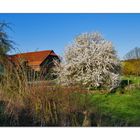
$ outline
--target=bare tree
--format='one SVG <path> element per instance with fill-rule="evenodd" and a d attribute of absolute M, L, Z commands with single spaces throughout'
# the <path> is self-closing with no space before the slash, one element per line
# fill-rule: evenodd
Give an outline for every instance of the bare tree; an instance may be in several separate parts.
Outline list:
<path fill-rule="evenodd" d="M 140 48 L 136 47 L 135 48 L 127 53 L 124 57 L 125 60 L 136 59 L 140 59 Z"/>
<path fill-rule="evenodd" d="M 57 65 L 56 70 L 59 80 L 62 84 L 72 85 L 76 84 L 80 84 L 88 86 L 101 87 L 105 87 L 110 88 L 110 90 L 115 88 L 119 85 L 120 79 L 119 81 L 120 67 L 120 62 L 117 57 L 116 52 L 113 47 L 112 43 L 102 38 L 102 36 L 98 33 L 85 33 L 76 37 L 74 41 L 71 45 L 67 47 L 65 52 L 64 55 L 64 61 L 61 63 Z"/>
<path fill-rule="evenodd" d="M 123 63 L 123 73 L 129 75 L 134 75 L 139 76 L 140 74 L 140 48 L 136 47 L 134 49 L 130 51 L 124 56 L 124 60 L 125 60 Z"/>

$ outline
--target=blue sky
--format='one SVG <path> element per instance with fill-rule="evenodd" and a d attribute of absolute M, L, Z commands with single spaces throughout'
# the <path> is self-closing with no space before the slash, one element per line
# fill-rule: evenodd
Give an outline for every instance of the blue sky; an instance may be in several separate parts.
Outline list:
<path fill-rule="evenodd" d="M 0 14 L 0 21 L 10 22 L 13 30 L 14 31 L 8 31 L 10 38 L 15 41 L 16 45 L 15 47 L 19 48 L 20 52 L 24 52 L 42 50 L 54 50 L 57 54 L 62 55 L 64 51 L 65 46 L 72 42 L 75 36 L 79 35 L 80 33 L 89 32 L 100 32 L 105 39 L 112 41 L 118 53 L 118 56 L 121 58 L 129 51 L 135 47 L 140 47 L 140 14 Z"/>

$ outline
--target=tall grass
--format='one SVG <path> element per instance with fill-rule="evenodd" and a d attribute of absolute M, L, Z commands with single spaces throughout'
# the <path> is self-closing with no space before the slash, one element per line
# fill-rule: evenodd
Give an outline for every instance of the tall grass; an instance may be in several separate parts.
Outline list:
<path fill-rule="evenodd" d="M 14 65 L 7 59 L 5 57 L 3 64 L 4 68 L 4 72 L 1 79 L 0 84 L 0 93 L 1 101 L 3 101 L 5 105 L 5 113 L 9 115 L 11 119 L 11 124 L 12 122 L 14 126 L 15 125 L 18 123 L 18 117 L 20 111 L 25 108 L 25 104 L 24 102 L 29 92 L 28 84 L 27 79 L 26 73 L 25 72 L 25 68 L 20 64 L 19 63 L 18 68 Z"/>
<path fill-rule="evenodd" d="M 7 59 L 3 64 L 5 68 L 4 74 L 1 79 L 0 82 L 0 100 L 4 103 L 5 109 L 4 113 L 9 117 L 10 121 L 10 125 L 22 125 L 20 124 L 25 121 L 25 124 L 22 124 L 23 125 L 55 126 L 78 126 L 82 125 L 84 119 L 83 116 L 87 116 L 84 113 L 85 109 L 86 111 L 87 101 L 78 93 L 83 94 L 83 95 L 87 93 L 87 91 L 78 86 L 72 87 L 66 87 L 59 85 L 54 84 L 50 84 L 46 81 L 40 81 L 40 77 L 42 77 L 40 74 L 38 78 L 33 78 L 36 76 L 29 77 L 29 74 L 27 74 L 27 70 L 25 66 L 21 63 L 20 63 L 16 66 Z M 81 116 L 82 121 L 77 118 L 77 115 Z M 29 124 L 26 124 L 26 120 L 29 120 L 30 118 L 30 120 Z M 32 81 L 27 80 L 32 78 Z"/>

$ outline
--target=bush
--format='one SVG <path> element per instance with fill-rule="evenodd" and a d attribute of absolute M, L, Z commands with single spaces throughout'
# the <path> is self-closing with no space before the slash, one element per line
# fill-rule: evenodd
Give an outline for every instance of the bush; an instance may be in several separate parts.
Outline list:
<path fill-rule="evenodd" d="M 126 60 L 122 62 L 122 74 L 125 75 L 132 75 L 139 76 L 140 74 L 140 66 L 139 68 L 140 64 L 140 59 L 133 59 L 129 60 Z"/>

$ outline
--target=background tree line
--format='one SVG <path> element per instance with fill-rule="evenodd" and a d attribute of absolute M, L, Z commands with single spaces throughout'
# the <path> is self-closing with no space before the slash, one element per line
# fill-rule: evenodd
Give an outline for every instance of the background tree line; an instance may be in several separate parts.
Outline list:
<path fill-rule="evenodd" d="M 139 76 L 140 74 L 140 48 L 136 48 L 138 47 L 135 48 L 129 52 L 124 56 L 124 60 L 122 62 L 122 73 L 125 75 L 132 75 Z"/>

